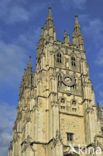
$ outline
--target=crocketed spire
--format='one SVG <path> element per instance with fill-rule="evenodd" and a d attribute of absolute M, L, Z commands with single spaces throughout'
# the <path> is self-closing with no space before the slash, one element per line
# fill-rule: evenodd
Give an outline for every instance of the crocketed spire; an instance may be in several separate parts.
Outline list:
<path fill-rule="evenodd" d="M 80 29 L 80 25 L 78 21 L 78 17 L 76 14 L 75 18 L 75 22 L 73 34 L 72 36 L 73 40 L 73 44 L 74 44 L 80 47 L 81 50 L 84 50 L 84 40 Z"/>
<path fill-rule="evenodd" d="M 70 40 L 69 33 L 68 35 L 65 29 L 64 32 L 64 43 L 68 44 L 69 42 L 70 44 Z"/>

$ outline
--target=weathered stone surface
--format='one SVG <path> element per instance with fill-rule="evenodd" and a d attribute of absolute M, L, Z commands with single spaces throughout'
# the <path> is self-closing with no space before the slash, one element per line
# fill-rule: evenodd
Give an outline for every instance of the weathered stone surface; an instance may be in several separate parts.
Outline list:
<path fill-rule="evenodd" d="M 13 156 L 69 156 L 68 153 L 70 149 L 70 145 L 73 144 L 76 150 L 79 144 L 81 146 L 79 147 L 100 146 L 103 151 L 103 121 L 101 109 L 98 104 L 96 108 L 94 91 L 90 80 L 89 73 L 89 68 L 87 63 L 86 58 L 84 47 L 84 43 L 82 34 L 80 30 L 80 25 L 78 24 L 78 20 L 77 15 L 74 28 L 73 37 L 73 43 L 70 43 L 69 36 L 65 31 L 64 38 L 64 42 L 56 40 L 56 33 L 53 22 L 53 18 L 51 14 L 51 10 L 49 7 L 49 13 L 45 27 L 42 30 L 39 43 L 37 47 L 37 63 L 36 70 L 33 74 L 32 69 L 31 58 L 29 59 L 29 63 L 24 73 L 20 87 L 19 104 L 17 111 L 17 116 L 15 124 L 13 130 L 13 139 L 10 145 L 8 156 Z M 70 140 L 67 139 L 67 134 L 72 134 L 74 137 Z M 71 76 L 73 77 L 73 81 L 72 85 L 65 85 L 71 82 Z M 63 79 L 66 75 L 65 83 L 63 83 Z M 75 153 L 72 154 L 75 156 Z M 100 155 L 103 156 L 103 153 Z M 86 154 L 82 155 L 86 156 Z M 95 155 L 98 156 L 98 154 Z"/>

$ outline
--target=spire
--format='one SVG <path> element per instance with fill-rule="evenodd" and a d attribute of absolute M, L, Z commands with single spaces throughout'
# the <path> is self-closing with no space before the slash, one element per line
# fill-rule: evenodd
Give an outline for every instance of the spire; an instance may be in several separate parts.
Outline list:
<path fill-rule="evenodd" d="M 51 11 L 51 7 L 47 8 L 49 9 L 48 12 L 48 14 L 45 26 L 44 30 L 45 30 L 44 34 L 44 38 L 47 40 L 51 40 L 52 41 L 56 39 L 56 33 L 55 28 L 53 22 L 53 17 Z"/>
<path fill-rule="evenodd" d="M 44 37 L 44 27 L 40 28 L 42 29 L 41 32 L 41 37 Z"/>
<path fill-rule="evenodd" d="M 53 22 L 53 18 L 51 14 L 51 7 L 47 8 L 49 9 L 47 19 L 46 23 L 45 28 L 46 29 L 48 30 L 49 28 L 54 27 Z"/>
<path fill-rule="evenodd" d="M 75 15 L 75 25 L 79 25 L 78 19 L 78 15 Z"/>
<path fill-rule="evenodd" d="M 29 62 L 27 68 L 27 69 L 31 69 L 32 70 L 31 58 L 31 56 L 29 56 Z"/>
<path fill-rule="evenodd" d="M 76 14 L 75 18 L 75 22 L 73 34 L 72 36 L 73 40 L 73 44 L 74 44 L 80 47 L 81 50 L 84 50 L 84 40 L 80 29 L 80 25 L 78 21 L 78 17 Z"/>
<path fill-rule="evenodd" d="M 47 21 L 52 20 L 53 22 L 53 18 L 51 12 L 51 7 L 48 8 L 49 11 L 47 19 Z"/>
<path fill-rule="evenodd" d="M 69 42 L 70 44 L 70 40 L 69 33 L 68 35 L 65 29 L 64 32 L 64 43 L 68 44 Z"/>
<path fill-rule="evenodd" d="M 44 41 L 44 27 L 42 27 L 41 30 L 41 34 L 39 44 L 40 42 L 40 46 L 43 45 Z"/>
<path fill-rule="evenodd" d="M 51 7 L 47 8 L 49 9 L 49 13 L 48 17 L 51 17 Z"/>
<path fill-rule="evenodd" d="M 80 25 L 78 21 L 78 17 L 79 16 L 75 15 L 75 19 L 74 32 L 72 32 L 76 35 L 81 34 L 80 29 Z"/>

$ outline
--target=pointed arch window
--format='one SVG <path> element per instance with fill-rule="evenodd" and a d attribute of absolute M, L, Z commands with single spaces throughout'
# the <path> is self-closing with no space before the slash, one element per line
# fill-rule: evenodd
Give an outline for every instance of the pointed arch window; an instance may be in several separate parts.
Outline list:
<path fill-rule="evenodd" d="M 63 98 L 61 98 L 61 103 L 65 103 L 65 99 Z"/>
<path fill-rule="evenodd" d="M 73 141 L 73 133 L 67 133 L 67 141 Z"/>
<path fill-rule="evenodd" d="M 72 103 L 72 105 L 76 105 L 76 102 L 73 98 Z"/>
<path fill-rule="evenodd" d="M 58 87 L 61 87 L 62 83 L 62 77 L 60 73 L 58 76 Z"/>
<path fill-rule="evenodd" d="M 76 62 L 75 57 L 71 57 L 71 65 L 75 67 L 76 66 Z"/>
<path fill-rule="evenodd" d="M 57 53 L 57 61 L 58 63 L 62 63 L 62 58 L 61 53 Z"/>

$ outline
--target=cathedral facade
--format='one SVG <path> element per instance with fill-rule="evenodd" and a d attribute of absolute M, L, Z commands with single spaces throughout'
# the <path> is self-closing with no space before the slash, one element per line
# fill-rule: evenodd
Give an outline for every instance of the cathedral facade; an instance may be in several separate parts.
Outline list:
<path fill-rule="evenodd" d="M 32 70 L 31 57 L 29 58 L 29 62 L 27 68 L 24 72 L 20 87 L 19 102 L 17 110 L 16 120 L 13 129 L 13 138 L 10 144 L 8 152 L 8 156 L 92 156 L 103 156 L 103 120 L 102 111 L 98 103 L 97 107 L 95 101 L 95 96 L 93 88 L 92 83 L 89 76 L 89 68 L 87 63 L 85 51 L 84 46 L 84 40 L 80 28 L 77 15 L 75 18 L 75 22 L 74 29 L 72 37 L 72 42 L 71 44 L 69 36 L 65 30 L 64 35 L 64 42 L 56 40 L 56 31 L 53 22 L 53 18 L 51 14 L 51 8 L 49 8 L 49 13 L 47 18 L 46 23 L 42 30 L 39 42 L 37 46 L 37 55 L 36 70 L 34 73 Z"/>

